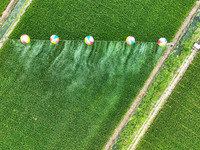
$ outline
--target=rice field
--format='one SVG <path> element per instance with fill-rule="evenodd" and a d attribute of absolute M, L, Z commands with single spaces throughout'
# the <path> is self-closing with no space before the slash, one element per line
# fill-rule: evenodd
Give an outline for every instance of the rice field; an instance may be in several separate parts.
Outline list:
<path fill-rule="evenodd" d="M 143 138 L 139 145 L 137 149 L 140 150 L 170 149 L 199 149 L 200 145 L 200 115 L 199 117 L 200 111 L 200 80 L 199 73 L 200 73 L 199 69 L 200 65 L 199 63 L 200 59 L 199 53 L 185 74 L 183 78 L 175 89 L 171 96 L 153 123 L 148 131 Z"/>
<path fill-rule="evenodd" d="M 0 0 L 0 16 L 1 16 L 3 12 L 6 8 L 10 1 L 11 0 Z"/>
<path fill-rule="evenodd" d="M 121 0 L 116 1 L 104 0 L 100 1 L 94 0 L 78 1 L 66 0 L 61 1 L 57 0 L 52 1 L 46 0 L 41 1 L 37 0 L 33 0 L 30 6 L 22 17 L 9 38 L 0 51 L 0 101 L 2 109 L 0 109 L 0 136 L 2 149 L 102 149 L 134 99 L 147 79 L 166 47 L 159 47 L 156 42 L 161 37 L 165 37 L 170 41 L 178 30 L 190 10 L 194 4 L 196 0 L 189 0 L 145 1 L 135 0 L 128 2 Z M 128 45 L 124 42 L 107 42 L 110 41 L 124 41 L 128 35 L 133 35 L 138 42 L 131 46 Z M 31 42 L 24 46 L 18 39 L 23 34 L 28 34 L 31 38 Z M 89 47 L 82 41 L 86 35 L 92 35 L 96 41 Z M 56 46 L 50 43 L 49 39 L 52 34 L 58 34 L 61 40 Z"/>
<path fill-rule="evenodd" d="M 0 83 L 1 122 L 1 129 L 0 136 L 3 149 L 96 149 L 102 149 L 135 97 L 148 77 L 153 68 L 165 49 L 165 47 L 160 48 L 157 44 L 147 43 L 137 43 L 131 47 L 124 42 L 95 42 L 92 46 L 88 46 L 82 41 L 73 41 L 61 42 L 57 45 L 52 44 L 48 41 L 33 41 L 27 45 L 23 45 L 19 40 L 9 40 L 0 51 Z"/>
<path fill-rule="evenodd" d="M 134 0 L 130 1 L 118 0 L 75 0 L 77 1 L 71 0 L 34 0 L 20 21 L 10 37 L 12 39 L 18 39 L 23 34 L 28 34 L 33 39 L 49 40 L 50 36 L 54 34 L 58 35 L 61 40 L 83 40 L 85 36 L 92 35 L 95 40 L 108 41 L 125 41 L 126 37 L 131 35 L 135 37 L 136 41 L 151 42 L 157 42 L 160 37 L 165 37 L 170 42 L 179 28 L 196 1 L 196 0 L 146 0 Z"/>

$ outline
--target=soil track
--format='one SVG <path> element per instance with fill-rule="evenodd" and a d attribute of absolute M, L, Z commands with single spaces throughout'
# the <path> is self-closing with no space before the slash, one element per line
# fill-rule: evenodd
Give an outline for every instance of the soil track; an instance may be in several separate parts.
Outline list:
<path fill-rule="evenodd" d="M 173 40 L 172 41 L 173 44 L 168 46 L 165 52 L 159 61 L 154 69 L 146 82 L 141 90 L 137 96 L 134 100 L 131 106 L 121 121 L 118 126 L 115 130 L 113 134 L 110 138 L 106 145 L 105 144 L 104 150 L 108 150 L 112 148 L 112 146 L 116 141 L 119 135 L 122 130 L 126 125 L 134 112 L 137 108 L 141 102 L 143 98 L 146 94 L 148 88 L 152 83 L 156 75 L 159 71 L 162 66 L 172 51 L 176 46 L 178 42 L 181 38 L 185 32 L 191 21 L 192 21 L 200 6 L 200 1 L 197 1 L 196 3 L 184 21 L 182 25 L 176 34 Z M 140 137 L 139 135 L 138 137 Z"/>
<path fill-rule="evenodd" d="M 1 17 L 0 15 L 0 27 L 1 27 L 7 18 L 8 18 L 12 11 L 15 6 L 19 0 L 10 0 L 10 1 L 6 9 L 7 10 L 3 10 L 5 11 L 3 12 Z"/>

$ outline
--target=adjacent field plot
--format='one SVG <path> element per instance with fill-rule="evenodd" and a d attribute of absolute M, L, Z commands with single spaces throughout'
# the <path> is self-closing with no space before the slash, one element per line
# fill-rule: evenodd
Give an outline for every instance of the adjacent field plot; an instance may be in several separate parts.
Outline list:
<path fill-rule="evenodd" d="M 48 149 L 52 148 L 61 149 L 102 149 L 122 117 L 127 110 L 140 89 L 163 52 L 165 48 L 158 47 L 158 44 L 146 43 L 137 43 L 133 46 L 129 46 L 124 42 L 95 42 L 92 46 L 88 46 L 83 42 L 73 41 L 75 42 L 61 42 L 57 45 L 53 45 L 48 41 L 33 41 L 27 45 L 23 45 L 19 40 L 9 40 L 0 51 L 0 82 L 1 124 L 0 128 L 1 146 L 4 149 Z"/>
<path fill-rule="evenodd" d="M 1 17 L 2 13 L 6 8 L 10 1 L 11 0 L 0 0 L 0 15 Z"/>
<path fill-rule="evenodd" d="M 145 150 L 166 149 L 199 149 L 200 145 L 200 115 L 199 117 L 200 111 L 200 80 L 199 73 L 200 73 L 199 69 L 200 65 L 199 63 L 200 59 L 200 55 L 198 54 L 193 63 L 189 68 L 171 96 L 162 110 L 155 120 L 153 124 L 140 143 L 137 149 Z"/>
<path fill-rule="evenodd" d="M 152 42 L 156 42 L 161 37 L 166 37 L 170 41 L 178 30 L 182 23 L 194 4 L 196 0 L 147 0 L 133 0 L 129 1 L 121 0 L 75 0 L 38 0 L 34 0 L 10 37 L 13 39 L 18 39 L 21 35 L 26 33 L 33 39 L 49 39 L 52 34 L 56 34 L 60 36 L 61 39 L 70 40 L 83 40 L 86 35 L 90 35 L 94 36 L 95 40 L 114 41 L 124 41 L 127 36 L 134 35 L 137 41 Z"/>

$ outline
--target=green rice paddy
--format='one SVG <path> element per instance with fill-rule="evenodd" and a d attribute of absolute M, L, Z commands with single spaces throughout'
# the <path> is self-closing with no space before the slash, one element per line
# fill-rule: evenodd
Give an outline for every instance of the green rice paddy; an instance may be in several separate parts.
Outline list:
<path fill-rule="evenodd" d="M 9 38 L 18 39 L 23 34 L 28 34 L 33 39 L 49 40 L 51 35 L 55 34 L 59 36 L 61 40 L 83 40 L 88 35 L 92 35 L 95 40 L 108 41 L 125 41 L 126 37 L 131 35 L 135 37 L 136 41 L 153 42 L 157 42 L 160 37 L 165 37 L 170 42 L 180 27 L 185 18 L 197 0 L 133 0 L 129 1 L 123 0 L 75 0 L 77 1 L 71 0 L 33 0 L 31 5 L 23 16 L 15 29 Z"/>
<path fill-rule="evenodd" d="M 0 51 L 0 101 L 2 109 L 0 109 L 0 129 L 1 149 L 68 149 L 72 150 L 83 149 L 102 149 L 137 95 L 153 69 L 166 47 L 159 47 L 156 42 L 161 37 L 165 37 L 170 41 L 178 30 L 184 19 L 195 3 L 195 0 L 169 0 L 163 1 L 159 0 L 151 1 L 147 1 L 135 0 L 127 2 L 123 0 L 114 1 L 106 0 L 99 1 L 95 0 L 78 1 L 66 0 L 61 1 L 59 0 L 34 0 L 31 4 L 12 33 L 8 40 Z M 154 43 L 143 43 L 137 42 L 133 45 L 129 46 L 124 42 L 102 42 L 105 41 L 124 41 L 128 35 L 133 35 L 137 41 L 150 42 Z M 95 40 L 101 40 L 101 42 L 95 41 L 93 45 L 88 46 L 82 41 L 70 41 L 73 40 L 83 40 L 86 35 L 92 35 Z M 28 34 L 31 38 L 31 42 L 25 46 L 18 40 L 22 34 Z M 61 40 L 70 40 L 68 41 L 61 41 L 56 45 L 51 44 L 49 39 L 52 34 L 57 34 Z"/>
<path fill-rule="evenodd" d="M 160 47 L 156 44 L 148 43 L 137 43 L 131 47 L 124 42 L 96 42 L 91 46 L 87 46 L 83 41 L 61 42 L 57 45 L 52 44 L 48 41 L 33 41 L 27 45 L 22 44 L 19 40 L 9 40 L 0 51 L 0 83 L 1 122 L 1 147 L 4 149 L 96 149 L 102 149 L 137 94 L 143 85 L 158 60 L 165 49 Z"/>
<path fill-rule="evenodd" d="M 200 146 L 200 115 L 199 117 L 200 111 L 200 80 L 199 73 L 200 73 L 199 69 L 200 65 L 199 63 L 200 59 L 199 53 L 185 74 L 183 78 L 173 92 L 171 96 L 159 114 L 148 131 L 143 138 L 139 145 L 137 149 L 140 150 L 150 150 L 161 149 L 165 150 L 170 149 L 192 149 L 197 150 Z"/>

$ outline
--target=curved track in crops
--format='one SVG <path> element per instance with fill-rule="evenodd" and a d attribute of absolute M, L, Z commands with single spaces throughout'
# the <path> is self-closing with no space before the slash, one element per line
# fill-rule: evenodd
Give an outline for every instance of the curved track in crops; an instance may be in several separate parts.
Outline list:
<path fill-rule="evenodd" d="M 117 127 L 107 143 L 104 148 L 106 150 L 111 149 L 112 146 L 116 141 L 119 135 L 122 130 L 126 125 L 134 112 L 137 108 L 141 102 L 143 98 L 146 94 L 148 88 L 152 83 L 155 77 L 161 68 L 172 51 L 176 46 L 178 42 L 181 38 L 185 32 L 187 28 L 190 24 L 198 10 L 200 6 L 200 1 L 197 1 L 196 3 L 184 21 L 182 25 L 176 34 L 173 40 L 172 41 L 173 44 L 170 46 L 168 46 L 165 52 L 159 61 L 154 69 L 146 82 L 141 90 L 137 96 L 134 100 L 131 106 Z M 141 135 L 140 137 L 141 132 L 137 132 L 140 134 L 135 136 L 139 141 L 141 137 Z M 135 144 L 133 142 L 137 140 L 134 139 L 132 143 L 131 145 Z M 147 120 L 148 121 L 149 117 Z M 148 127 L 147 128 L 148 130 Z"/>

